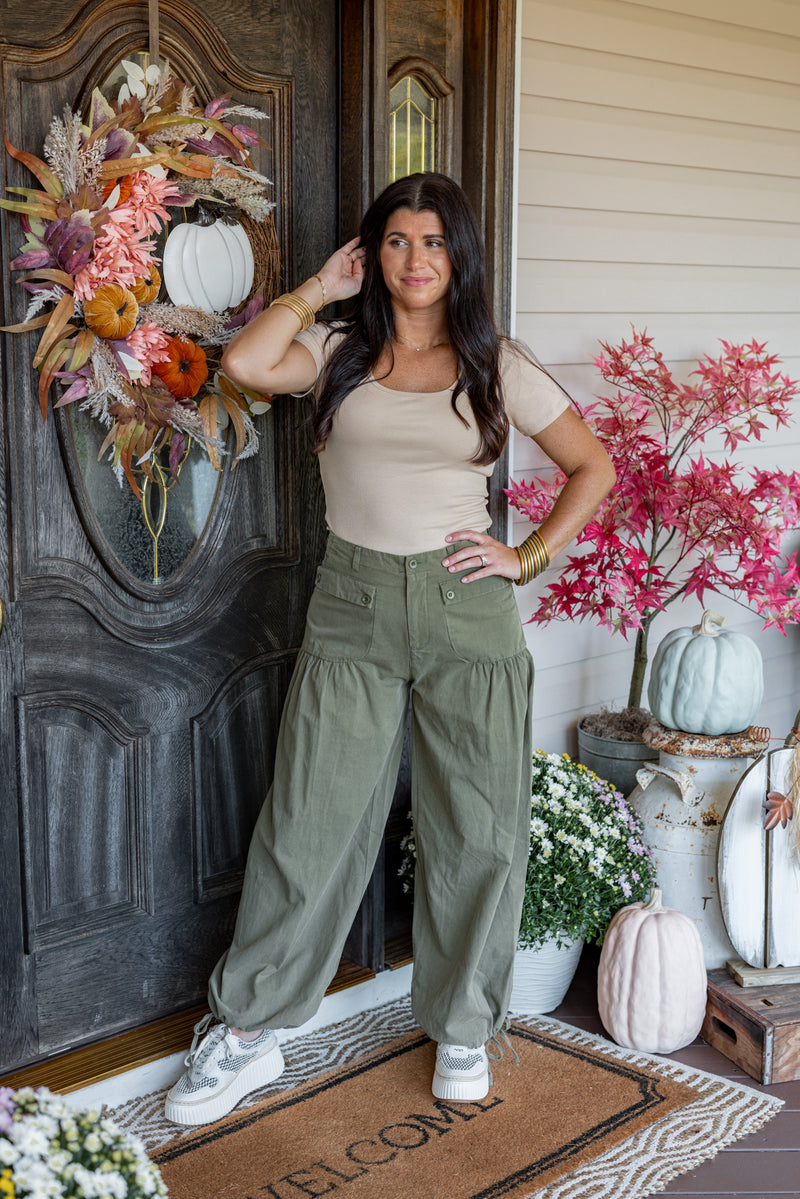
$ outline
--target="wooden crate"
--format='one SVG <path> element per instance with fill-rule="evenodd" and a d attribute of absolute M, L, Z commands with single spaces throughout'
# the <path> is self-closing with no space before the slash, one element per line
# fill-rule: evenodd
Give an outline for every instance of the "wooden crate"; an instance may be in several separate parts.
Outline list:
<path fill-rule="evenodd" d="M 723 969 L 708 972 L 708 999 L 705 1019 L 700 1035 L 712 1046 L 738 1065 L 753 1078 L 767 1085 L 800 1079 L 800 984 L 743 988 Z"/>

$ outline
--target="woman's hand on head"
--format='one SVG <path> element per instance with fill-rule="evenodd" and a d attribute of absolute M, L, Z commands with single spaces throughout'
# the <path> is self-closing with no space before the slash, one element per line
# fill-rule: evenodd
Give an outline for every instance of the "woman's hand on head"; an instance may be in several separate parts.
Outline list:
<path fill-rule="evenodd" d="M 520 578 L 521 570 L 520 558 L 515 549 L 496 540 L 487 534 L 470 530 L 461 530 L 448 535 L 447 542 L 456 542 L 469 541 L 475 544 L 460 548 L 443 559 L 443 565 L 452 573 L 469 571 L 461 577 L 461 583 L 468 583 L 476 579 L 493 576 L 500 576 L 515 581 Z"/>
<path fill-rule="evenodd" d="M 365 252 L 359 245 L 359 238 L 355 238 L 343 246 L 331 256 L 317 273 L 318 277 L 324 282 L 326 304 L 350 298 L 359 292 L 363 281 L 363 265 Z"/>

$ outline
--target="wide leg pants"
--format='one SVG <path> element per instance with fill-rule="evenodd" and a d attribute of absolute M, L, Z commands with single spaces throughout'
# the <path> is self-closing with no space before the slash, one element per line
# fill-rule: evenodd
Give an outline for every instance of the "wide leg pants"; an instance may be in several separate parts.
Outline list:
<path fill-rule="evenodd" d="M 417 850 L 414 903 L 412 1008 L 416 1019 L 435 1041 L 480 1046 L 502 1026 L 509 1000 L 528 855 L 530 819 L 532 658 L 526 649 L 511 582 L 496 576 L 467 584 L 441 566 L 446 548 L 405 557 L 360 548 L 331 535 L 309 607 L 305 637 L 289 688 L 278 740 L 274 780 L 254 831 L 234 938 L 210 978 L 209 1003 L 216 1016 L 237 1028 L 298 1027 L 314 1014 L 334 973 L 378 854 L 395 787 L 410 697 L 412 729 L 412 804 Z"/>

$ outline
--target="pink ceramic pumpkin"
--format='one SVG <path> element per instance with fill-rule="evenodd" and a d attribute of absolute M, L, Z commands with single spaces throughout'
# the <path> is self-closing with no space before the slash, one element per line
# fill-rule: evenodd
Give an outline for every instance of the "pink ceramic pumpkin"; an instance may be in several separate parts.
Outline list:
<path fill-rule="evenodd" d="M 647 1052 L 671 1053 L 691 1043 L 699 1032 L 704 1019 L 707 997 L 707 982 L 703 948 L 697 928 L 690 918 L 677 910 L 661 906 L 661 891 L 654 887 L 647 903 L 637 902 L 623 908 L 612 918 L 605 936 L 598 970 L 598 1007 L 604 1027 L 619 1045 Z"/>

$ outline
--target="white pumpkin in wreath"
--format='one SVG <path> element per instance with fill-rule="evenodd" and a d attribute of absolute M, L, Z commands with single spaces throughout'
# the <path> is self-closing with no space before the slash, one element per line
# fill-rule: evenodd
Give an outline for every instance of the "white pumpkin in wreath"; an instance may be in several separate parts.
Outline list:
<path fill-rule="evenodd" d="M 177 224 L 167 238 L 163 258 L 163 277 L 171 302 L 178 306 L 188 305 L 209 312 L 220 312 L 237 306 L 250 292 L 254 275 L 254 259 L 251 243 L 241 224 L 220 218 L 209 222 L 202 218 L 197 222 Z"/>

